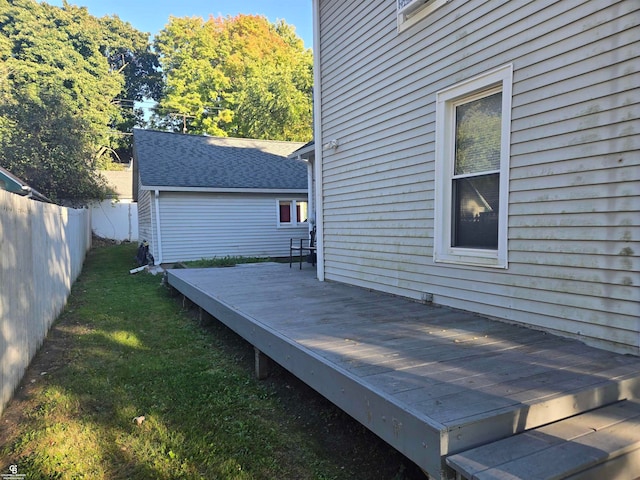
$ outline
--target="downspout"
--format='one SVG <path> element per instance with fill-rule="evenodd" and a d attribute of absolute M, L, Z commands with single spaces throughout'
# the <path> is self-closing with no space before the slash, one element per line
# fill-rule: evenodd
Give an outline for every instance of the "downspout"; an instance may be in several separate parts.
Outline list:
<path fill-rule="evenodd" d="M 156 189 L 154 192 L 155 194 L 155 199 L 156 221 L 157 239 L 156 241 L 158 258 L 154 259 L 154 263 L 159 266 L 162 262 L 162 251 L 161 232 L 160 219 L 159 196 L 159 190 Z"/>
<path fill-rule="evenodd" d="M 308 222 L 309 226 L 309 232 L 310 234 L 316 222 L 315 204 L 314 195 L 313 175 L 314 163 L 316 163 L 306 159 L 307 166 L 307 170 L 308 200 L 308 214 L 311 221 Z"/>
<path fill-rule="evenodd" d="M 313 6 L 312 10 L 313 16 L 313 42 L 314 72 L 313 105 L 314 144 L 315 152 L 315 156 L 313 168 L 315 169 L 315 193 L 317 264 L 317 278 L 321 281 L 325 280 L 324 260 L 323 209 L 322 195 L 323 189 L 322 162 L 322 147 L 323 143 L 322 138 L 321 109 L 321 83 L 320 60 L 321 54 L 320 43 L 320 0 L 313 0 Z"/>

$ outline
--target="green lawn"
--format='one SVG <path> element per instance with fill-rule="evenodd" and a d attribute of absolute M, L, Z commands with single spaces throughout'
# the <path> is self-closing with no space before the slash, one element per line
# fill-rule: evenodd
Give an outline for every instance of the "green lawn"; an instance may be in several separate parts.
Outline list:
<path fill-rule="evenodd" d="M 131 274 L 136 245 L 98 246 L 89 252 L 82 274 L 74 286 L 66 309 L 57 321 L 0 421 L 0 474 L 8 473 L 8 465 L 16 465 L 27 479 L 352 479 L 409 479 L 404 458 L 337 409 L 279 368 L 270 379 L 260 382 L 253 377 L 251 346 L 217 322 L 206 329 L 198 325 L 195 313 L 184 309 L 181 300 L 172 296 L 159 277 L 145 273 Z M 145 419 L 139 426 L 133 419 L 143 415 Z"/>
<path fill-rule="evenodd" d="M 0 427 L 0 473 L 8 473 L 8 465 L 15 464 L 28 479 L 323 479 L 406 479 L 414 466 L 325 401 L 281 371 L 262 383 L 253 377 L 251 347 L 218 323 L 206 329 L 198 325 L 194 313 L 184 309 L 180 300 L 170 296 L 160 277 L 142 273 L 130 276 L 136 245 L 98 246 L 90 251 L 81 276 L 74 286 L 66 310 L 59 318 L 3 417 Z M 142 415 L 146 418 L 139 426 L 133 419 Z"/>
<path fill-rule="evenodd" d="M 95 248 L 89 254 L 81 276 L 75 285 L 67 308 L 55 326 L 57 352 L 51 369 L 30 372 L 27 383 L 32 392 L 18 426 L 11 433 L 12 441 L 0 451 L 5 465 L 16 464 L 27 478 L 157 479 L 196 478 L 248 479 L 253 478 L 338 478 L 341 467 L 315 455 L 313 445 L 305 445 L 306 439 L 302 431 L 282 421 L 285 413 L 268 387 L 253 379 L 250 372 L 229 355 L 219 340 L 198 326 L 161 284 L 161 277 L 145 274 L 129 275 L 136 245 L 126 245 Z M 132 419 L 145 415 L 145 421 L 139 426 Z M 40 369 L 47 368 L 43 358 L 38 358 Z M 41 356 L 48 356 L 46 343 Z"/>

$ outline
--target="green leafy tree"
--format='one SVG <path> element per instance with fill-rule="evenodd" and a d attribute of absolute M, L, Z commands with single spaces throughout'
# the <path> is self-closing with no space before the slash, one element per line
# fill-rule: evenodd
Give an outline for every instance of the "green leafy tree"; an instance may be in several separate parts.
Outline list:
<path fill-rule="evenodd" d="M 191 18 L 171 18 L 164 30 L 156 37 L 155 45 L 165 77 L 165 91 L 158 112 L 160 118 L 154 120 L 163 126 L 177 131 L 181 129 L 188 116 L 190 130 L 221 136 L 225 134 L 224 125 L 231 120 L 231 112 L 228 108 L 230 98 L 227 93 L 231 88 L 231 81 L 220 66 L 224 60 L 224 54 L 221 49 L 219 31 L 219 23 L 215 21 L 204 22 L 200 17 Z"/>
<path fill-rule="evenodd" d="M 104 183 L 97 172 L 100 163 L 119 147 L 118 137 L 112 134 L 114 127 L 126 125 L 131 103 L 123 108 L 120 99 L 131 95 L 134 100 L 154 92 L 135 78 L 142 70 L 155 72 L 146 37 L 115 17 L 98 19 L 90 15 L 86 9 L 66 4 L 61 8 L 30 0 L 0 0 L 0 164 L 52 199 L 79 204 L 104 195 Z"/>
<path fill-rule="evenodd" d="M 187 18 L 172 18 L 166 27 L 154 40 L 165 77 L 165 92 L 158 111 L 157 124 L 180 131 L 187 124 L 190 132 L 216 135 L 304 141 L 311 139 L 312 109 L 312 53 L 306 50 L 292 27 L 281 21 L 274 26 L 264 16 L 241 15 L 234 17 L 202 19 L 197 17 Z"/>
<path fill-rule="evenodd" d="M 54 201 L 75 206 L 85 205 L 87 199 L 104 197 L 107 188 L 104 178 L 96 174 L 97 160 L 93 153 L 97 133 L 85 119 L 78 115 L 74 115 L 64 92 L 48 91 L 41 91 L 39 98 L 35 99 L 25 92 L 16 92 L 12 98 L 0 103 L 0 118 L 4 119 L 4 123 L 1 127 L 0 148 L 2 159 L 10 171 L 24 179 L 33 187 Z"/>
<path fill-rule="evenodd" d="M 157 56 L 151 49 L 148 34 L 136 30 L 128 23 L 124 22 L 116 16 L 106 16 L 99 19 L 103 35 L 102 40 L 101 51 L 108 61 L 111 72 L 115 72 L 122 75 L 124 79 L 123 89 L 113 101 L 119 108 L 118 113 L 111 123 L 112 131 L 119 131 L 124 135 L 116 135 L 112 143 L 112 151 L 116 161 L 127 162 L 132 156 L 132 145 L 130 133 L 135 126 L 145 126 L 144 110 L 136 106 L 136 102 L 140 102 L 146 99 L 160 99 L 163 89 L 163 80 L 159 67 Z"/>

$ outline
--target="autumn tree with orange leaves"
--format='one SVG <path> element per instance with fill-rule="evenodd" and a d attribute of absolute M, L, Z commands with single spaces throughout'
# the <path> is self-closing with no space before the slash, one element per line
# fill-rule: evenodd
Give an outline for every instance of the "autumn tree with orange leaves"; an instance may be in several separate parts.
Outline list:
<path fill-rule="evenodd" d="M 272 25 L 265 16 L 239 15 L 234 17 L 212 17 L 206 20 L 196 17 L 170 18 L 169 23 L 155 38 L 155 45 L 165 78 L 165 91 L 153 120 L 156 125 L 178 131 L 185 129 L 190 133 L 277 140 L 308 141 L 312 136 L 312 51 L 304 48 L 303 41 L 296 35 L 294 27 L 280 21 Z"/>

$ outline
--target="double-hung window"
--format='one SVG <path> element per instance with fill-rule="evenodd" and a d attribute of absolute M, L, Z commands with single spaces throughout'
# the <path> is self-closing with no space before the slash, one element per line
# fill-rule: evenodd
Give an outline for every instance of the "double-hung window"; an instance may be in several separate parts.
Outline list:
<path fill-rule="evenodd" d="M 278 211 L 278 226 L 295 226 L 308 221 L 308 205 L 307 201 L 290 199 L 282 200 L 283 199 L 277 201 Z"/>
<path fill-rule="evenodd" d="M 436 140 L 434 261 L 507 268 L 507 218 L 512 66 L 507 65 L 437 93 L 436 114 Z"/>

